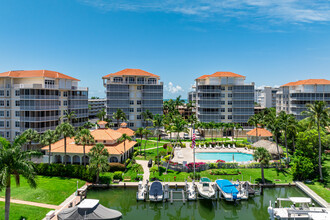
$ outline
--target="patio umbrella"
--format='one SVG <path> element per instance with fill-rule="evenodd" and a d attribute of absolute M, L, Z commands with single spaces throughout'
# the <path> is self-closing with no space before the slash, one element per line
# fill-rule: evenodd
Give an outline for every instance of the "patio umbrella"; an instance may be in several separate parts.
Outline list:
<path fill-rule="evenodd" d="M 234 158 L 234 153 L 233 155 L 232 159 L 233 157 L 233 163 L 235 161 Z"/>

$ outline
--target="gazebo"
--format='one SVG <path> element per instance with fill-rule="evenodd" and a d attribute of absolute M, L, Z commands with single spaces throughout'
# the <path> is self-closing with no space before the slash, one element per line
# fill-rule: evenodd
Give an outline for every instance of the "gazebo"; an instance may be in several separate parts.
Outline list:
<path fill-rule="evenodd" d="M 254 128 L 254 129 L 248 132 L 247 133 L 247 140 L 252 143 L 253 143 L 259 140 L 270 140 L 272 138 L 273 134 L 271 132 L 264 128 Z M 257 136 L 258 134 L 258 138 Z"/>
<path fill-rule="evenodd" d="M 276 145 L 277 144 L 268 140 L 260 140 L 256 142 L 251 146 L 258 148 L 262 147 L 266 149 L 272 156 L 273 158 L 275 158 L 273 157 L 278 158 L 278 153 Z M 283 153 L 283 150 L 279 145 L 278 149 L 279 147 L 279 152 L 282 156 Z"/>
<path fill-rule="evenodd" d="M 100 204 L 99 205 L 99 200 L 89 199 L 85 199 L 78 205 L 74 207 L 66 209 L 62 211 L 57 215 L 57 219 L 60 220 L 96 220 L 100 219 L 105 220 L 118 220 L 122 218 L 122 213 L 116 210 L 110 209 L 105 207 Z"/>

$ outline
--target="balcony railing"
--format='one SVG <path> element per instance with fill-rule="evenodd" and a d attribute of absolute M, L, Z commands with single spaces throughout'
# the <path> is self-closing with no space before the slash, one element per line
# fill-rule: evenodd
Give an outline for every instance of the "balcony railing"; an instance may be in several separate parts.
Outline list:
<path fill-rule="evenodd" d="M 46 116 L 44 117 L 20 117 L 20 121 L 25 122 L 34 122 L 49 121 L 54 121 L 59 120 L 60 116 Z"/>

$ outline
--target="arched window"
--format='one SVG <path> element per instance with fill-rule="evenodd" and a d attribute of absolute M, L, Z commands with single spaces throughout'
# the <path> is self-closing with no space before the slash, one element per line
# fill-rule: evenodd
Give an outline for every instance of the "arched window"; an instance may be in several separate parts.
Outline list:
<path fill-rule="evenodd" d="M 117 163 L 118 162 L 118 158 L 116 157 L 110 157 L 109 161 L 111 162 L 109 163 Z"/>

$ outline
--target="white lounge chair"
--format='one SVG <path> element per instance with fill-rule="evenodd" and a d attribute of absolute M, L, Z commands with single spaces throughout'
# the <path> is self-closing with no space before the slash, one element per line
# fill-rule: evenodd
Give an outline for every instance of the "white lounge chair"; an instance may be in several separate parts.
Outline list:
<path fill-rule="evenodd" d="M 222 148 L 225 148 L 224 144 L 222 144 Z"/>
<path fill-rule="evenodd" d="M 201 149 L 202 148 L 200 144 L 199 145 L 199 149 Z"/>
<path fill-rule="evenodd" d="M 230 143 L 228 146 L 229 149 L 231 149 Z"/>
<path fill-rule="evenodd" d="M 236 147 L 234 143 L 233 145 L 233 149 L 236 149 Z"/>
<path fill-rule="evenodd" d="M 204 149 L 207 149 L 206 144 L 204 144 Z"/>
<path fill-rule="evenodd" d="M 210 149 L 213 149 L 211 143 L 209 146 Z"/>

